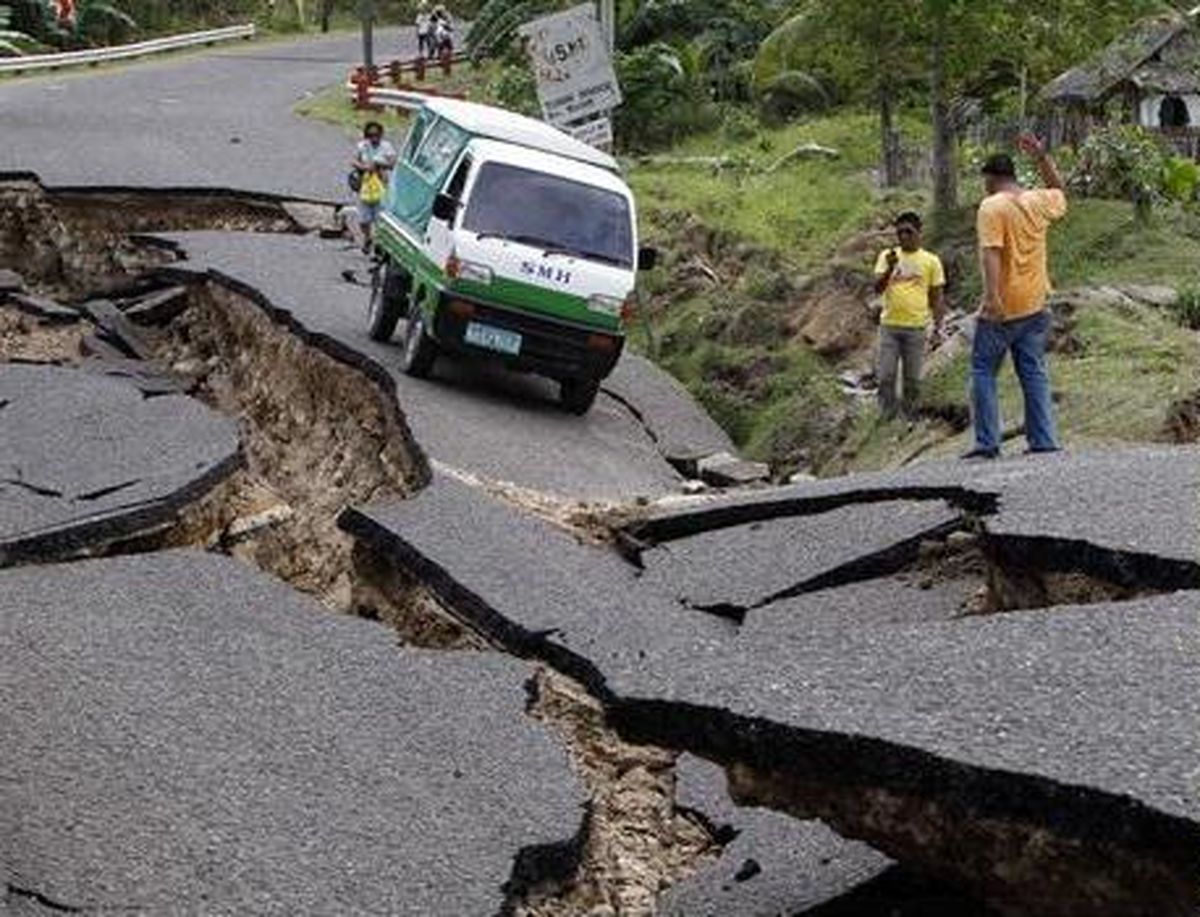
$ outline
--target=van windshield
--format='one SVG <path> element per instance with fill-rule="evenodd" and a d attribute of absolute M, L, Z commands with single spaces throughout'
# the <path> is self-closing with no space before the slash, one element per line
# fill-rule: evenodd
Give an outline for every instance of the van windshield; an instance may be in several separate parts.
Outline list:
<path fill-rule="evenodd" d="M 490 161 L 482 166 L 470 196 L 462 224 L 463 228 L 484 235 L 499 237 L 553 251 L 625 267 L 633 266 L 631 214 L 626 198 L 621 194 L 553 175 Z"/>

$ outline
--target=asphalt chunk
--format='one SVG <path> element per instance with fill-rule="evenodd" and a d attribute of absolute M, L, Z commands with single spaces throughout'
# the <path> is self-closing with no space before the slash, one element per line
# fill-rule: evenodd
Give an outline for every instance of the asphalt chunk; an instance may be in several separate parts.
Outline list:
<path fill-rule="evenodd" d="M 0 879 L 87 912 L 130 909 L 143 912 L 497 914 L 530 882 L 557 879 L 575 863 L 585 798 L 562 748 L 540 723 L 525 713 L 528 665 L 498 654 L 433 652 L 396 647 L 389 629 L 327 610 L 276 581 L 227 558 L 186 550 L 0 573 L 0 652 L 8 662 L 0 675 L 6 740 L 0 749 L 0 823 Z"/>
<path fill-rule="evenodd" d="M 0 416 L 0 477 L 19 485 L 0 492 L 0 565 L 62 556 L 158 525 L 234 470 L 240 461 L 237 426 L 194 400 L 174 394 L 147 400 L 138 388 L 118 379 L 61 367 L 0 364 L 0 399 L 9 402 Z"/>

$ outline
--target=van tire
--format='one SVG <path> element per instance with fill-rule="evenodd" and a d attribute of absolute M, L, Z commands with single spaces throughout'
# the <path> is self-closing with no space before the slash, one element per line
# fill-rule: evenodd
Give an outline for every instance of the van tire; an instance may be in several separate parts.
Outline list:
<path fill-rule="evenodd" d="M 376 266 L 372 273 L 372 277 L 368 317 L 368 334 L 371 339 L 382 342 L 391 340 L 397 324 L 406 311 L 408 290 L 410 283 L 408 275 L 385 262 Z"/>
<path fill-rule="evenodd" d="M 568 379 L 560 381 L 560 403 L 564 410 L 579 416 L 585 415 L 591 408 L 599 392 L 600 384 L 599 379 Z"/>
<path fill-rule="evenodd" d="M 415 378 L 424 378 L 429 377 L 438 354 L 438 344 L 425 332 L 425 319 L 422 310 L 414 304 L 406 324 L 406 332 L 401 367 L 405 374 Z"/>

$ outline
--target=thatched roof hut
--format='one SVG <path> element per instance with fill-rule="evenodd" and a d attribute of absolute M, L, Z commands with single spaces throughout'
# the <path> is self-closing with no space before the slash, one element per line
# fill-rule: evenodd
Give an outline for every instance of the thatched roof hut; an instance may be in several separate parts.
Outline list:
<path fill-rule="evenodd" d="M 1054 104 L 1094 103 L 1101 101 L 1146 65 L 1175 39 L 1191 27 L 1191 19 L 1180 13 L 1168 13 L 1141 20 L 1129 32 L 1117 39 L 1092 58 L 1058 76 L 1042 89 L 1041 96 L 1044 101 Z"/>
<path fill-rule="evenodd" d="M 1175 12 L 1153 16 L 1142 20 L 1091 59 L 1058 76 L 1043 88 L 1039 97 L 1053 109 L 1051 143 L 1077 143 L 1083 139 L 1094 124 L 1120 112 L 1127 121 L 1173 134 L 1181 141 L 1181 147 L 1195 156 L 1200 124 L 1200 37 L 1197 33 L 1195 15 Z"/>

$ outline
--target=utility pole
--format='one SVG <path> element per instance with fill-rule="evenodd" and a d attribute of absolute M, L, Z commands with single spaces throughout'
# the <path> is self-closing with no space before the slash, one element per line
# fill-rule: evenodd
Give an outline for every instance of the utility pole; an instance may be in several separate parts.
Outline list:
<path fill-rule="evenodd" d="M 602 31 L 606 42 L 609 55 L 613 54 L 615 46 L 615 0 L 597 0 L 598 6 L 598 16 Z"/>
<path fill-rule="evenodd" d="M 359 12 L 362 24 L 363 58 L 363 65 L 368 69 L 374 66 L 373 53 L 373 23 L 376 15 L 375 0 L 360 0 Z"/>

